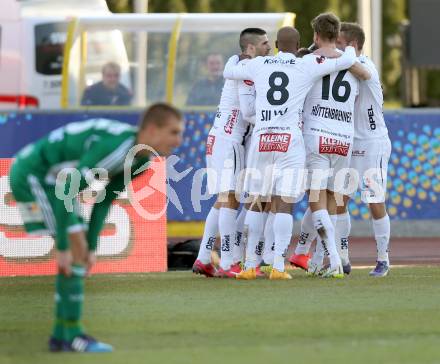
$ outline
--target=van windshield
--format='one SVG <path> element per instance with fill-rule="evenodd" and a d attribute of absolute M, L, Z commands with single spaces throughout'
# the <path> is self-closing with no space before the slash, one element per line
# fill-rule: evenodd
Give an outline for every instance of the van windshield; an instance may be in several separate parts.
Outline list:
<path fill-rule="evenodd" d="M 59 75 L 62 73 L 63 57 L 63 52 L 67 34 L 67 23 L 63 22 L 59 22 L 55 23 L 48 23 L 40 24 L 35 26 L 35 58 L 36 62 L 35 66 L 38 73 L 46 75 Z"/>

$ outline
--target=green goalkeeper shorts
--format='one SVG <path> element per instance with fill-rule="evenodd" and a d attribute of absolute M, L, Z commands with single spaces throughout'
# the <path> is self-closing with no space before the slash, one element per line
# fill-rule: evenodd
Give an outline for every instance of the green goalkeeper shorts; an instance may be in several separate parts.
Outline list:
<path fill-rule="evenodd" d="M 16 160 L 11 167 L 9 176 L 11 190 L 16 202 L 22 218 L 26 232 L 33 235 L 48 235 L 55 236 L 59 222 L 54 206 L 57 198 L 55 194 L 55 186 L 46 184 L 43 177 L 35 174 L 18 160 Z M 79 212 L 77 204 L 74 204 L 74 212 L 68 213 L 67 230 L 68 234 L 83 230 L 85 226 L 83 219 Z"/>

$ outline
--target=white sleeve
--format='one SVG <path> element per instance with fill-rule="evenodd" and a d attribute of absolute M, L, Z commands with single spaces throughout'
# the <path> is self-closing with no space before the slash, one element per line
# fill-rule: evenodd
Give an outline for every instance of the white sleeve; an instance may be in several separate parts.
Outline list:
<path fill-rule="evenodd" d="M 319 79 L 328 74 L 338 71 L 342 70 L 347 69 L 353 65 L 357 59 L 354 47 L 348 46 L 345 50 L 341 57 L 332 59 L 324 57 L 325 56 L 309 55 L 302 58 L 306 61 L 306 66 L 310 75 L 315 81 Z"/>
<path fill-rule="evenodd" d="M 239 81 L 238 90 L 240 108 L 240 112 L 241 112 L 244 119 L 250 123 L 255 124 L 255 116 L 256 112 L 255 107 L 255 95 L 256 97 L 255 88 L 253 82 L 249 80 L 242 80 L 244 81 Z"/>
<path fill-rule="evenodd" d="M 251 60 L 246 63 L 241 62 L 237 64 L 231 61 L 232 56 L 225 66 L 224 72 L 223 74 L 224 78 L 228 79 L 241 80 L 247 80 L 245 79 L 253 80 L 253 69 L 256 59 Z M 237 61 L 238 63 L 238 56 Z"/>
<path fill-rule="evenodd" d="M 228 60 L 225 65 L 224 71 L 228 68 L 235 66 L 239 61 L 239 56 L 237 55 L 232 55 Z"/>
<path fill-rule="evenodd" d="M 370 85 L 371 84 L 379 84 L 380 86 L 380 78 L 378 74 L 378 72 L 374 64 L 367 62 L 363 63 L 361 62 L 362 65 L 369 71 L 371 75 L 370 79 L 363 81 Z"/>

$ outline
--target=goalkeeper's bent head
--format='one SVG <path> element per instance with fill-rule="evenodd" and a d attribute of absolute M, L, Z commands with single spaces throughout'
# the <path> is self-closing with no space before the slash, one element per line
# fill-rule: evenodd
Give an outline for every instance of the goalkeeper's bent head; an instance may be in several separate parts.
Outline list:
<path fill-rule="evenodd" d="M 141 118 L 136 143 L 139 144 L 144 144 L 154 149 L 159 155 L 166 156 L 171 154 L 173 150 L 181 144 L 184 127 L 182 115 L 180 111 L 173 106 L 166 103 L 156 103 L 146 109 Z M 148 153 L 148 151 L 144 149 L 143 153 Z"/>

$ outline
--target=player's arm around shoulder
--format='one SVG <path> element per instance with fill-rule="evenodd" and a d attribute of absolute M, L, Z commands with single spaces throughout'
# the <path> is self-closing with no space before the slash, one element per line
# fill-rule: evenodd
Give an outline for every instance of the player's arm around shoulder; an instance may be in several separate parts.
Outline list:
<path fill-rule="evenodd" d="M 314 81 L 324 76 L 333 72 L 339 71 L 350 68 L 355 62 L 357 58 L 356 53 L 354 47 L 348 46 L 343 54 L 338 58 L 328 58 L 322 55 L 314 55 L 316 54 L 307 55 L 302 58 L 310 76 Z"/>
<path fill-rule="evenodd" d="M 313 56 L 314 55 L 322 56 L 328 58 L 337 58 L 341 57 L 342 53 L 342 52 L 333 48 L 327 47 L 321 47 L 313 52 Z"/>
<path fill-rule="evenodd" d="M 253 75 L 256 64 L 259 64 L 258 59 L 263 57 L 257 57 L 251 60 L 244 62 L 240 62 L 239 56 L 235 55 L 228 60 L 225 66 L 224 72 L 223 74 L 224 78 L 228 79 L 239 80 L 247 80 L 245 79 L 253 80 Z"/>
<path fill-rule="evenodd" d="M 368 68 L 363 65 L 358 59 L 349 69 L 350 73 L 351 73 L 358 79 L 362 81 L 365 81 L 371 79 L 371 74 L 368 69 Z"/>
<path fill-rule="evenodd" d="M 341 57 L 335 59 L 336 63 L 336 67 L 338 71 L 346 69 L 350 67 L 356 62 L 357 58 L 356 52 L 354 47 L 350 46 L 347 46 L 344 52 Z"/>
<path fill-rule="evenodd" d="M 239 57 L 238 55 L 234 55 L 230 57 L 225 65 L 223 75 L 225 79 L 231 79 L 233 75 L 234 71 L 234 68 L 237 67 L 239 61 Z"/>
<path fill-rule="evenodd" d="M 357 59 L 355 63 L 349 68 L 350 73 L 351 73 L 358 79 L 362 81 L 368 80 L 371 78 L 371 74 L 366 66 L 362 64 L 360 59 Z M 313 52 L 313 54 L 326 57 L 331 59 L 338 58 L 342 56 L 342 52 L 332 48 L 327 47 L 321 48 Z"/>
<path fill-rule="evenodd" d="M 366 80 L 366 82 L 370 85 L 375 85 L 380 87 L 381 89 L 381 82 L 379 74 L 375 64 L 367 57 L 363 55 L 362 54 L 359 58 L 360 61 L 363 66 L 363 67 L 367 69 L 371 76 L 371 77 Z"/>

